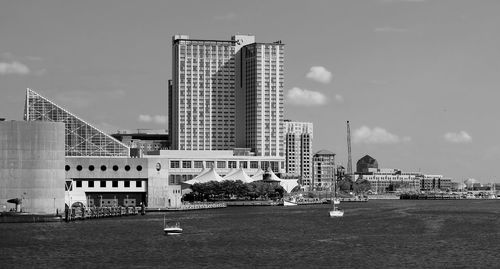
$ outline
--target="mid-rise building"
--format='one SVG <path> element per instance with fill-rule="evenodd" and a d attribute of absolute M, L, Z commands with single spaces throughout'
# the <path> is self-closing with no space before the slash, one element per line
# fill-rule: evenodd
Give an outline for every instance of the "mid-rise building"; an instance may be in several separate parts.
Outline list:
<path fill-rule="evenodd" d="M 308 122 L 294 122 L 285 120 L 284 124 L 285 134 L 285 161 L 286 173 L 296 175 L 303 182 L 311 183 L 311 167 L 313 128 L 313 124 Z"/>
<path fill-rule="evenodd" d="M 229 40 L 207 40 L 191 39 L 186 35 L 177 35 L 173 37 L 172 79 L 169 83 L 169 131 L 171 136 L 172 150 L 230 150 L 234 148 L 250 148 L 258 156 L 284 156 L 283 111 L 283 89 L 284 85 L 283 64 L 283 44 L 279 42 L 269 43 L 255 43 L 255 36 L 235 35 Z"/>
<path fill-rule="evenodd" d="M 362 180 L 369 180 L 371 187 L 371 191 L 375 193 L 379 193 L 399 191 L 420 191 L 421 182 L 423 175 L 419 173 L 413 172 L 403 172 L 397 169 L 386 169 L 368 168 L 368 172 L 364 173 L 357 173 L 355 176 L 355 181 Z"/>
<path fill-rule="evenodd" d="M 420 185 L 421 190 L 430 191 L 442 191 L 451 190 L 452 188 L 452 180 L 449 178 L 444 178 L 443 175 L 424 175 L 421 181 L 421 187 Z"/>
<path fill-rule="evenodd" d="M 335 178 L 335 153 L 327 150 L 321 150 L 314 154 L 312 160 L 313 168 L 313 172 L 312 181 L 310 185 L 316 188 L 330 188 L 334 184 Z"/>

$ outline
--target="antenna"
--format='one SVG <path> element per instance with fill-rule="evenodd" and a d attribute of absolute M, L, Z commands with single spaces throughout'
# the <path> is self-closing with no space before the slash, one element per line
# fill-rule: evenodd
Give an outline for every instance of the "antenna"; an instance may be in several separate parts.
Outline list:
<path fill-rule="evenodd" d="M 349 121 L 347 121 L 347 137 L 348 155 L 347 172 L 350 177 L 352 174 L 352 164 L 351 147 L 351 143 L 350 126 Z"/>

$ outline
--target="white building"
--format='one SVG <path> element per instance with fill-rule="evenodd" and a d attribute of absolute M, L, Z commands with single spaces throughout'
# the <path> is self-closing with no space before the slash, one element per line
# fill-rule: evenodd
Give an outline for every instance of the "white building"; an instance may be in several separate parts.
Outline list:
<path fill-rule="evenodd" d="M 294 122 L 285 120 L 284 124 L 285 136 L 285 165 L 287 174 L 296 174 L 301 180 L 301 184 L 310 185 L 312 176 L 311 170 L 312 166 L 311 162 L 312 152 L 313 124 L 308 122 Z"/>
<path fill-rule="evenodd" d="M 379 193 L 390 191 L 402 190 L 409 191 L 420 191 L 420 186 L 423 175 L 419 173 L 411 172 L 403 172 L 399 170 L 395 169 L 386 169 L 368 168 L 368 173 L 360 173 L 355 175 L 356 181 L 361 180 L 368 180 L 370 183 L 372 192 Z"/>
<path fill-rule="evenodd" d="M 269 43 L 255 43 L 255 36 L 235 35 L 229 40 L 205 40 L 191 39 L 186 35 L 175 35 L 173 39 L 172 81 L 169 85 L 169 128 L 173 150 L 230 150 L 234 148 L 250 148 L 257 156 L 284 156 L 283 139 L 283 88 L 284 84 L 283 65 L 283 46 L 282 42 Z"/>

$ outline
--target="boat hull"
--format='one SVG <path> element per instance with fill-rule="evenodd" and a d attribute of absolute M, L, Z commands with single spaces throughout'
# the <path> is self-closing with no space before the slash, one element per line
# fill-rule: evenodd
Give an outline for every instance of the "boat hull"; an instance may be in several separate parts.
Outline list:
<path fill-rule="evenodd" d="M 338 210 L 331 210 L 329 213 L 330 217 L 343 217 L 344 213 L 344 211 Z"/>
<path fill-rule="evenodd" d="M 285 200 L 283 203 L 284 206 L 297 206 L 297 203 L 292 202 L 288 201 Z"/>
<path fill-rule="evenodd" d="M 164 230 L 165 234 L 170 235 L 178 235 L 182 234 L 183 231 L 182 228 L 164 228 Z"/>

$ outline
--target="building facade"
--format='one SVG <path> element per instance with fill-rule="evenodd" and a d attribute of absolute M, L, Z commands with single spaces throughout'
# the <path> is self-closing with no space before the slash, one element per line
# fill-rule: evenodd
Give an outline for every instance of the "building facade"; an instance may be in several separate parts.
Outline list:
<path fill-rule="evenodd" d="M 283 111 L 283 88 L 284 84 L 283 65 L 283 46 L 282 42 L 269 43 L 255 43 L 255 36 L 235 35 L 229 40 L 205 40 L 191 39 L 186 35 L 177 35 L 173 37 L 172 54 L 172 79 L 169 83 L 169 126 L 173 150 L 230 150 L 234 148 L 250 148 L 258 156 L 284 156 Z"/>
<path fill-rule="evenodd" d="M 444 178 L 443 175 L 424 175 L 421 181 L 421 187 L 420 185 L 421 190 L 426 191 L 442 191 L 451 190 L 452 188 L 452 180 L 449 178 Z"/>
<path fill-rule="evenodd" d="M 313 169 L 313 173 L 312 180 L 309 185 L 315 188 L 319 188 L 324 189 L 333 186 L 335 179 L 335 156 L 336 154 L 330 151 L 326 150 L 321 150 L 313 155 L 312 159 Z"/>
<path fill-rule="evenodd" d="M 9 211 L 13 210 L 29 213 L 55 214 L 59 212 L 64 212 L 65 204 L 64 179 L 65 145 L 65 123 L 52 122 L 0 121 L 0 211 Z M 7 201 L 12 199 L 18 199 L 18 209 L 15 204 Z"/>
<path fill-rule="evenodd" d="M 357 173 L 368 173 L 368 170 L 371 168 L 378 169 L 378 164 L 377 160 L 368 155 L 365 155 L 365 156 L 358 160 L 356 164 L 356 169 Z"/>
<path fill-rule="evenodd" d="M 411 172 L 403 172 L 397 169 L 383 169 L 369 168 L 367 173 L 358 173 L 354 176 L 356 181 L 363 180 L 367 180 L 370 182 L 371 188 L 370 190 L 374 193 L 380 193 L 400 191 L 420 191 L 421 182 L 423 175 L 419 173 Z"/>
<path fill-rule="evenodd" d="M 295 174 L 303 182 L 311 183 L 312 175 L 311 171 L 312 167 L 311 161 L 312 153 L 313 125 L 314 124 L 306 122 L 294 122 L 285 120 L 284 124 L 285 136 L 285 166 L 287 174 Z"/>

